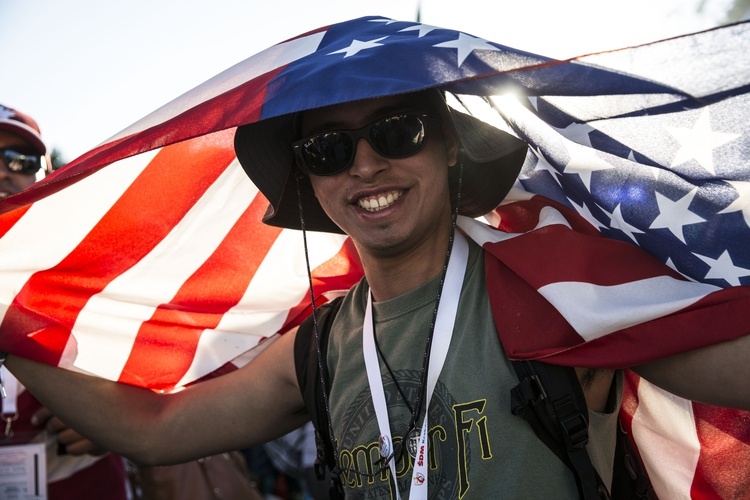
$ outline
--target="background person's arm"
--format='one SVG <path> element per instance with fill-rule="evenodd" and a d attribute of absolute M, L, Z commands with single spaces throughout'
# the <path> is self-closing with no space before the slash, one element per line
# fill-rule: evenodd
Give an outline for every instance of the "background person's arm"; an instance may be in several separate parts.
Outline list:
<path fill-rule="evenodd" d="M 55 435 L 56 440 L 65 450 L 65 452 L 71 455 L 101 455 L 109 452 L 100 446 L 77 433 L 63 422 L 46 407 L 42 407 L 33 414 L 31 419 L 31 423 Z"/>

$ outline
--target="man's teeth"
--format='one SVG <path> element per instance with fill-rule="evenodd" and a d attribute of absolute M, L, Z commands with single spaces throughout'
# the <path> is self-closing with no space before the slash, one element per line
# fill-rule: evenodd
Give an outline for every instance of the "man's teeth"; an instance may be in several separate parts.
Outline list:
<path fill-rule="evenodd" d="M 360 207 L 371 212 L 379 211 L 393 204 L 400 196 L 401 192 L 399 191 L 393 191 L 381 194 L 374 196 L 359 199 L 358 204 Z"/>

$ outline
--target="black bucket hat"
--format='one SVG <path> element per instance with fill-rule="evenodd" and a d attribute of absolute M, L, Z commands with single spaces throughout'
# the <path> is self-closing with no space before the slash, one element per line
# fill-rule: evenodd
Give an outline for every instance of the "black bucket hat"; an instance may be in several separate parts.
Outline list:
<path fill-rule="evenodd" d="M 298 199 L 301 200 L 306 230 L 339 233 L 344 233 L 325 213 L 316 198 L 308 178 L 303 175 L 296 175 L 295 159 L 291 144 L 297 139 L 296 114 L 289 114 L 263 120 L 238 127 L 234 140 L 235 152 L 242 168 L 270 203 L 262 222 L 270 225 L 293 229 L 301 229 Z M 471 217 L 482 216 L 497 207 L 514 184 L 526 157 L 527 144 L 514 136 L 464 112 L 451 108 L 449 112 L 460 143 L 458 160 L 463 166 L 461 197 L 458 209 L 460 214 Z M 457 191 L 459 168 L 448 168 L 451 197 L 454 204 Z M 442 106 L 441 115 L 449 109 L 441 95 Z M 296 194 L 299 181 L 300 197 Z"/>

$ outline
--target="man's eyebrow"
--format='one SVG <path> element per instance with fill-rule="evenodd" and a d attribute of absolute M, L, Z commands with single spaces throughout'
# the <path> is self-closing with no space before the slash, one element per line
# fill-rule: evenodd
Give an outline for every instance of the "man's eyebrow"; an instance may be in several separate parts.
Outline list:
<path fill-rule="evenodd" d="M 410 112 L 417 111 L 418 107 L 410 103 L 405 102 L 401 103 L 396 103 L 372 110 L 363 115 L 365 124 L 368 124 L 379 119 L 403 112 Z M 305 134 L 307 136 L 313 135 L 321 132 L 341 130 L 351 130 L 352 127 L 341 121 L 330 120 L 318 123 Z"/>

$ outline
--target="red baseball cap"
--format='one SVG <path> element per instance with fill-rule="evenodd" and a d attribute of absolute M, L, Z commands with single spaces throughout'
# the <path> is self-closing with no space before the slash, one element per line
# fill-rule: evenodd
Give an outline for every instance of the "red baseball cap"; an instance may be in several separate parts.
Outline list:
<path fill-rule="evenodd" d="M 42 155 L 46 154 L 47 148 L 42 138 L 38 124 L 29 116 L 18 111 L 0 104 L 0 130 L 5 130 L 18 135 L 28 142 L 38 153 Z"/>

